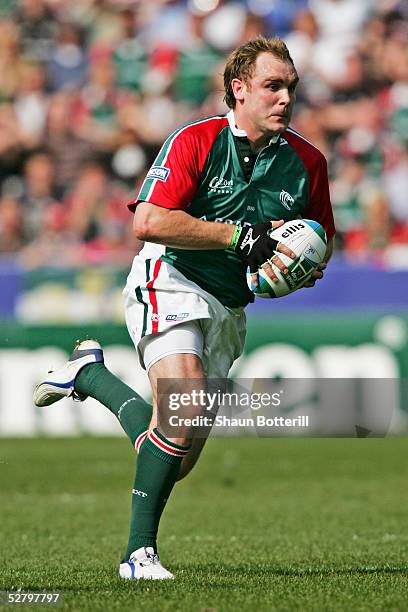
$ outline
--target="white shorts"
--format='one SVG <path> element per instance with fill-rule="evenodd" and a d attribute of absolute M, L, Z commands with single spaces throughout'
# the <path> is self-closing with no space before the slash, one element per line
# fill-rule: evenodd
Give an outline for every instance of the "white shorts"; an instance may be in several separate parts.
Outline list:
<path fill-rule="evenodd" d="M 142 356 L 145 369 L 147 373 L 152 365 L 164 357 L 178 353 L 183 353 L 194 354 L 203 360 L 204 337 L 200 325 L 200 320 L 193 320 L 175 325 L 166 331 L 156 334 L 150 334 L 141 339 L 138 346 L 139 355 Z"/>
<path fill-rule="evenodd" d="M 230 309 L 224 306 L 213 296 L 188 279 L 175 268 L 157 258 L 138 255 L 134 260 L 124 291 L 126 321 L 129 333 L 137 350 L 142 367 L 147 369 L 161 358 L 171 354 L 188 352 L 197 355 L 201 358 L 206 376 L 213 377 L 226 378 L 233 363 L 242 352 L 246 333 L 246 316 L 243 308 Z"/>

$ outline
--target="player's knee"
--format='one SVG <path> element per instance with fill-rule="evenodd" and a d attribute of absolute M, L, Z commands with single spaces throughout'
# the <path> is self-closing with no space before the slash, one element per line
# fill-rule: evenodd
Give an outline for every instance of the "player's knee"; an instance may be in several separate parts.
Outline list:
<path fill-rule="evenodd" d="M 184 384 L 189 385 L 187 381 L 191 380 L 195 381 L 193 386 L 195 386 L 198 380 L 204 380 L 203 366 L 201 360 L 197 355 L 193 354 L 180 354 L 179 357 L 180 368 L 179 369 L 181 375 L 179 379 L 184 379 Z"/>

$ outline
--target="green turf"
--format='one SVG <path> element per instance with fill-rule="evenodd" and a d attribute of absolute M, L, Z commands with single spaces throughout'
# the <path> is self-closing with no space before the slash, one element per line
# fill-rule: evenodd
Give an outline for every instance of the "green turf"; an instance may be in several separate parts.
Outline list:
<path fill-rule="evenodd" d="M 222 612 L 285 610 L 371 610 L 408 610 L 408 497 L 407 474 L 408 439 L 380 439 L 261 439 L 212 439 L 194 473 L 177 487 L 167 508 L 159 539 L 161 558 L 178 579 L 167 583 L 128 583 L 117 579 L 117 565 L 126 543 L 134 458 L 126 439 L 68 439 L 0 440 L 0 493 L 1 501 L 0 542 L 0 590 L 63 591 L 63 610 L 128 610 L 186 612 L 215 610 Z M 38 606 L 29 609 L 51 609 Z"/>

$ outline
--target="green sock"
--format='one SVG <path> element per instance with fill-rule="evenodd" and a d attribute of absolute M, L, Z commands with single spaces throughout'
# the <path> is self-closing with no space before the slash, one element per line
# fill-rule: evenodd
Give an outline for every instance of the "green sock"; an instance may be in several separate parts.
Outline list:
<path fill-rule="evenodd" d="M 124 559 L 129 559 L 131 553 L 139 548 L 150 546 L 157 550 L 156 538 L 161 516 L 178 476 L 181 461 L 191 447 L 177 445 L 166 439 L 156 428 L 152 430 L 141 446 L 137 462 L 136 473 L 132 495 L 131 522 L 129 540 Z"/>
<path fill-rule="evenodd" d="M 138 437 L 149 428 L 150 421 L 152 416 L 152 406 L 147 403 L 144 399 L 112 373 L 101 363 L 87 365 L 81 370 L 75 380 L 75 390 L 96 399 L 110 410 L 118 419 L 122 427 L 134 446 Z"/>

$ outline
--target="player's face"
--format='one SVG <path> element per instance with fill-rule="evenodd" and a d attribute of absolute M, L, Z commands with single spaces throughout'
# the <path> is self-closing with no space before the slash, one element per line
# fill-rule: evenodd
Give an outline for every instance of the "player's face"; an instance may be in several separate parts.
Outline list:
<path fill-rule="evenodd" d="M 280 60 L 270 53 L 261 53 L 257 58 L 253 75 L 247 82 L 236 80 L 235 89 L 240 115 L 251 129 L 260 135 L 271 135 L 283 132 L 287 127 L 290 121 L 296 97 L 295 91 L 299 79 L 294 66 L 289 62 Z"/>

